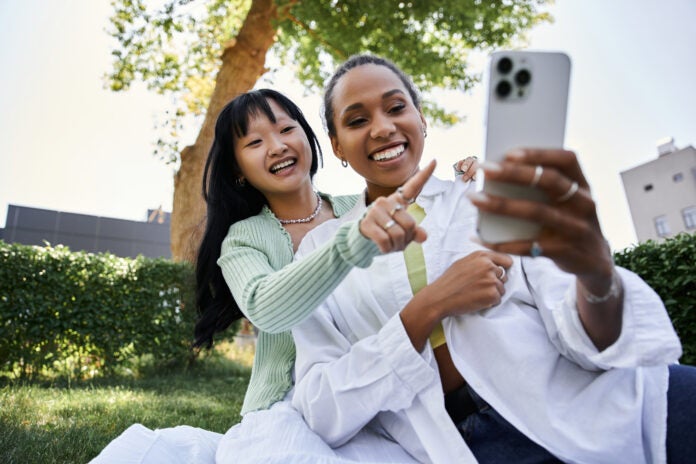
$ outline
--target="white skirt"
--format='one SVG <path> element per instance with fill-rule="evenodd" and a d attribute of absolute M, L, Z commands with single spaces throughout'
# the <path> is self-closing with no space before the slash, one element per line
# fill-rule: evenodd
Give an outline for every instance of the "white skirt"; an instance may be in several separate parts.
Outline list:
<path fill-rule="evenodd" d="M 336 449 L 330 447 L 308 427 L 299 413 L 286 400 L 274 404 L 270 409 L 247 413 L 241 422 L 228 430 L 224 435 L 188 426 L 151 430 L 139 424 L 130 427 L 108 445 L 90 464 L 116 463 L 121 464 L 299 464 L 346 464 L 358 462 L 366 463 L 408 463 L 417 462 L 400 446 L 378 430 L 369 426 L 365 428 L 346 444 Z"/>

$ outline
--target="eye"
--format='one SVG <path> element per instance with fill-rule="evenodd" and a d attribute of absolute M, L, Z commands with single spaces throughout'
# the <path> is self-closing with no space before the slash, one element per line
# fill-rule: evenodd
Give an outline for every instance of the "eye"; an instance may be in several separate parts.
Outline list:
<path fill-rule="evenodd" d="M 287 133 L 293 130 L 297 126 L 294 126 L 290 125 L 292 126 L 287 126 L 280 130 L 282 131 L 279 132 L 283 133 Z"/>
<path fill-rule="evenodd" d="M 257 146 L 262 143 L 261 139 L 255 139 L 250 141 L 244 146 L 247 147 L 253 147 Z"/>
<path fill-rule="evenodd" d="M 357 127 L 364 124 L 367 120 L 366 118 L 362 117 L 357 117 L 349 119 L 348 119 L 345 124 L 349 127 Z"/>
<path fill-rule="evenodd" d="M 402 102 L 397 102 L 389 107 L 388 111 L 390 114 L 394 113 L 398 113 L 402 111 L 406 108 L 406 105 Z"/>

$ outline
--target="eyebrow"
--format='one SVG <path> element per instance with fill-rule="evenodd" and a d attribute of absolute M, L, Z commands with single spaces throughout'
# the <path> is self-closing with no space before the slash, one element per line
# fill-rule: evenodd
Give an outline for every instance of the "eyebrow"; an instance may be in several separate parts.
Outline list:
<path fill-rule="evenodd" d="M 406 95 L 405 94 L 401 89 L 393 89 L 382 94 L 382 98 L 383 100 L 388 98 L 396 94 Z M 350 111 L 361 108 L 364 106 L 362 103 L 355 103 L 346 107 L 340 114 L 344 114 Z"/>

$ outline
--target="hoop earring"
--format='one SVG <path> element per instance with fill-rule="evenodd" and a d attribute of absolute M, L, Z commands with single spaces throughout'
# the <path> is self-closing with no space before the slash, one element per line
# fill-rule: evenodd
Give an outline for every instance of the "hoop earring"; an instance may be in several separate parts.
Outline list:
<path fill-rule="evenodd" d="M 342 158 L 341 161 L 341 165 L 345 168 L 349 167 L 348 166 L 348 163 L 346 159 Z"/>

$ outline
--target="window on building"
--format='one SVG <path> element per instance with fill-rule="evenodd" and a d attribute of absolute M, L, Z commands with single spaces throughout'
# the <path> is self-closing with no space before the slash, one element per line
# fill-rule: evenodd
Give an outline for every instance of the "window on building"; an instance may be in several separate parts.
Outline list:
<path fill-rule="evenodd" d="M 647 192 L 652 190 L 653 189 L 653 185 L 652 184 L 648 184 L 644 186 L 644 191 L 646 191 Z"/>
<path fill-rule="evenodd" d="M 658 236 L 663 237 L 670 235 L 670 230 L 668 222 L 666 216 L 659 216 L 654 219 L 655 226 Z"/>
<path fill-rule="evenodd" d="M 683 174 L 684 173 L 680 172 L 673 175 L 673 181 L 676 182 L 674 183 L 683 181 Z"/>
<path fill-rule="evenodd" d="M 696 206 L 692 206 L 686 208 L 682 210 L 682 214 L 685 226 L 688 229 L 696 229 Z"/>

